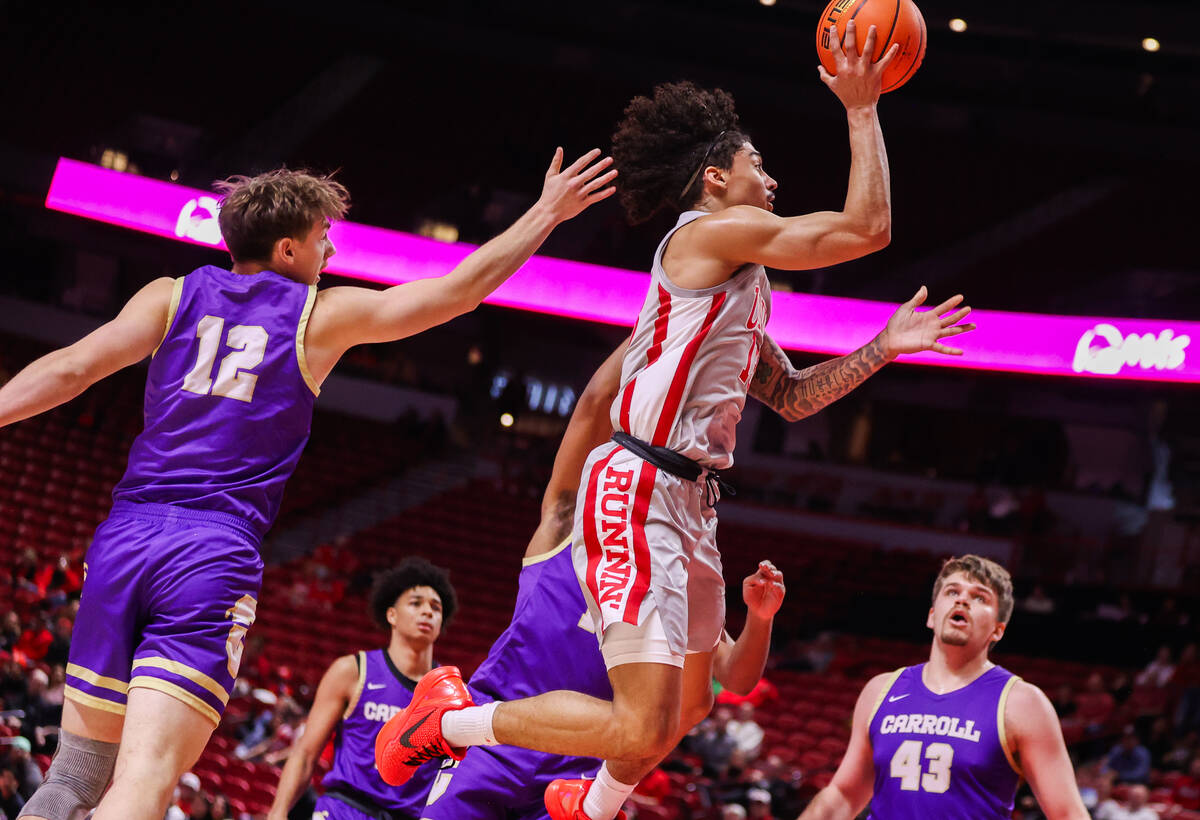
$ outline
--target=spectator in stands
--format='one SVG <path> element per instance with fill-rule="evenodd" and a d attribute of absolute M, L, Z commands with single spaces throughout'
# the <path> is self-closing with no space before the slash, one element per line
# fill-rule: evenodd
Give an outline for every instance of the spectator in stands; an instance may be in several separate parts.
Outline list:
<path fill-rule="evenodd" d="M 741 702 L 736 708 L 736 719 L 729 722 L 727 730 L 734 738 L 738 749 L 745 755 L 748 762 L 756 759 L 761 751 L 764 735 L 764 730 L 755 720 L 755 706 L 748 702 Z"/>
<path fill-rule="evenodd" d="M 1125 808 L 1112 797 L 1113 786 L 1113 779 L 1112 772 L 1106 772 L 1096 782 L 1096 806 L 1091 809 L 1093 820 L 1122 820 L 1125 816 Z"/>
<path fill-rule="evenodd" d="M 747 816 L 746 809 L 740 805 L 735 803 L 722 806 L 721 811 L 721 820 L 746 820 Z"/>
<path fill-rule="evenodd" d="M 224 795 L 218 794 L 213 796 L 210 807 L 208 820 L 231 820 L 232 816 L 232 812 L 227 798 Z"/>
<path fill-rule="evenodd" d="M 1149 625 L 1165 630 L 1172 630 L 1187 626 L 1190 620 L 1189 615 L 1185 612 L 1180 611 L 1177 600 L 1173 597 L 1167 597 L 1163 601 L 1159 609 L 1149 621 Z"/>
<path fill-rule="evenodd" d="M 17 777 L 11 769 L 6 767 L 0 770 L 0 810 L 7 818 L 17 818 L 26 800 L 18 793 L 19 783 Z"/>
<path fill-rule="evenodd" d="M 33 661 L 39 661 L 44 658 L 53 640 L 53 635 L 39 617 L 32 615 L 26 619 L 25 628 L 16 646 L 15 655 L 23 655 L 26 659 Z"/>
<path fill-rule="evenodd" d="M 1130 675 L 1123 672 L 1118 672 L 1113 678 L 1109 686 L 1109 691 L 1118 707 L 1123 705 L 1128 701 L 1132 694 L 1133 690 L 1133 683 Z"/>
<path fill-rule="evenodd" d="M 260 759 L 264 762 L 273 765 L 286 758 L 288 752 L 298 735 L 303 713 L 299 706 L 289 697 L 283 697 L 273 711 L 268 735 L 257 744 L 243 752 L 239 747 L 238 754 L 242 759 L 252 761 Z"/>
<path fill-rule="evenodd" d="M 2 623 L 0 621 L 0 650 L 11 653 L 15 647 L 21 635 L 22 630 L 18 613 L 14 610 L 10 610 L 5 613 Z"/>
<path fill-rule="evenodd" d="M 1177 771 L 1187 771 L 1192 757 L 1200 753 L 1200 733 L 1194 730 L 1182 736 L 1177 737 L 1170 751 L 1166 753 L 1160 763 L 1163 769 Z"/>
<path fill-rule="evenodd" d="M 235 755 L 240 759 L 246 759 L 250 752 L 269 739 L 276 727 L 274 711 L 279 699 L 276 694 L 266 689 L 254 689 L 251 695 L 256 713 L 235 731 L 240 737 L 240 742 L 235 750 Z"/>
<path fill-rule="evenodd" d="M 778 688 L 764 677 L 759 679 L 750 692 L 745 695 L 739 695 L 727 689 L 723 689 L 717 696 L 716 703 L 720 705 L 736 706 L 743 702 L 748 702 L 757 708 L 761 708 L 765 704 L 775 700 L 778 696 Z"/>
<path fill-rule="evenodd" d="M 45 663 L 52 665 L 65 665 L 68 661 L 68 657 L 73 627 L 71 619 L 65 616 L 59 616 L 54 623 L 54 637 L 44 658 Z"/>
<path fill-rule="evenodd" d="M 1200 754 L 1191 759 L 1188 771 L 1176 781 L 1172 793 L 1172 802 L 1187 810 L 1200 810 Z"/>
<path fill-rule="evenodd" d="M 1159 715 L 1153 722 L 1144 744 L 1151 754 L 1151 760 L 1156 763 L 1162 760 L 1173 746 L 1173 738 L 1170 721 L 1164 716 Z"/>
<path fill-rule="evenodd" d="M 1175 673 L 1175 666 L 1172 660 L 1170 647 L 1163 645 L 1152 660 L 1135 679 L 1137 686 L 1147 686 L 1164 687 L 1169 683 Z"/>
<path fill-rule="evenodd" d="M 43 774 L 40 768 L 31 756 L 32 746 L 29 738 L 18 736 L 12 739 L 7 765 L 12 770 L 18 781 L 18 792 L 26 801 L 43 781 Z"/>
<path fill-rule="evenodd" d="M 1069 683 L 1063 683 L 1056 690 L 1052 702 L 1056 714 L 1062 723 L 1064 723 L 1076 713 L 1077 709 L 1074 693 Z"/>
<path fill-rule="evenodd" d="M 1047 595 L 1044 589 L 1041 585 L 1035 585 L 1030 595 L 1021 602 L 1021 609 L 1031 614 L 1048 615 L 1053 613 L 1056 605 L 1053 599 Z"/>
<path fill-rule="evenodd" d="M 41 669 L 34 669 L 28 676 L 28 690 L 24 707 L 24 728 L 27 735 L 34 741 L 39 753 L 48 751 L 47 734 L 55 732 L 62 720 L 62 705 L 61 698 L 56 704 L 49 696 L 50 677 Z"/>
<path fill-rule="evenodd" d="M 0 696 L 3 700 L 5 709 L 20 709 L 24 707 L 26 697 L 27 687 L 25 675 L 20 665 L 10 653 L 5 653 L 1 656 L 3 667 L 0 673 Z"/>
<path fill-rule="evenodd" d="M 775 820 L 771 810 L 771 797 L 770 793 L 762 789 L 750 789 L 747 794 L 748 806 L 748 810 L 747 814 L 748 820 Z"/>
<path fill-rule="evenodd" d="M 199 795 L 201 784 L 197 775 L 189 771 L 180 776 L 173 797 L 171 804 L 168 808 L 165 820 L 189 820 L 193 800 Z"/>
<path fill-rule="evenodd" d="M 1129 621 L 1143 621 L 1144 617 L 1134 610 L 1129 594 L 1121 594 L 1116 604 L 1109 602 L 1103 602 L 1098 605 L 1094 616 L 1100 620 L 1106 620 L 1118 622 Z"/>
<path fill-rule="evenodd" d="M 790 818 L 799 815 L 802 807 L 799 797 L 799 787 L 803 778 L 798 770 L 788 767 L 778 755 L 770 755 L 764 760 L 760 761 L 756 768 L 749 769 L 743 779 L 750 787 L 762 789 L 770 793 L 772 806 L 775 814 L 780 817 Z"/>
<path fill-rule="evenodd" d="M 1112 714 L 1115 704 L 1113 696 L 1106 691 L 1103 678 L 1099 672 L 1091 674 L 1087 681 L 1085 691 L 1076 696 L 1076 718 L 1090 735 L 1095 735 L 1103 731 L 1104 724 Z"/>
<path fill-rule="evenodd" d="M 732 717 L 732 711 L 726 707 L 718 707 L 711 718 L 705 720 L 698 726 L 690 748 L 701 758 L 705 774 L 710 777 L 723 777 L 728 769 L 732 755 L 737 746 L 735 738 L 728 731 L 728 725 Z"/>
<path fill-rule="evenodd" d="M 1175 684 L 1180 690 L 1180 699 L 1175 718 L 1175 726 L 1178 733 L 1200 728 L 1200 662 L 1196 643 L 1189 643 L 1181 652 L 1174 677 Z"/>
<path fill-rule="evenodd" d="M 1119 816 L 1117 820 L 1160 820 L 1159 813 L 1149 806 L 1149 793 L 1147 787 L 1139 784 L 1134 786 L 1129 790 L 1126 807 L 1123 814 Z"/>
<path fill-rule="evenodd" d="M 1115 774 L 1118 782 L 1143 784 L 1149 782 L 1151 770 L 1151 757 L 1147 748 L 1141 744 L 1134 727 L 1131 725 L 1126 727 L 1119 743 L 1112 748 L 1105 761 L 1106 767 Z"/>
<path fill-rule="evenodd" d="M 203 793 L 197 792 L 192 799 L 188 813 L 188 820 L 209 820 L 210 814 L 210 805 L 208 799 Z"/>

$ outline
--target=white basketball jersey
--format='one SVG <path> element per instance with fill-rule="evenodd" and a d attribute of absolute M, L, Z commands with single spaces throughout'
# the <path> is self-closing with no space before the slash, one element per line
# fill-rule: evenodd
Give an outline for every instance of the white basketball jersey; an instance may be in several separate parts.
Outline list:
<path fill-rule="evenodd" d="M 667 447 L 715 470 L 732 465 L 736 433 L 750 380 L 756 368 L 771 305 L 769 280 L 762 265 L 746 265 L 720 286 L 699 290 L 682 289 L 672 284 L 662 267 L 662 254 L 674 233 L 707 212 L 689 211 L 681 214 L 676 226 L 664 237 L 654 256 L 650 289 L 637 321 L 622 365 L 621 388 L 610 412 L 613 427 L 652 444 Z"/>

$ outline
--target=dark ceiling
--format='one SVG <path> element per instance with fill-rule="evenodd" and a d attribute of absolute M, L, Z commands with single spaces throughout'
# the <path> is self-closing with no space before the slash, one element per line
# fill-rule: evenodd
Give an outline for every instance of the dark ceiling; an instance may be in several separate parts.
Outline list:
<path fill-rule="evenodd" d="M 467 238 L 481 238 L 535 196 L 544 166 L 557 143 L 574 153 L 605 146 L 627 99 L 660 81 L 687 78 L 730 91 L 780 187 L 780 214 L 840 207 L 849 162 L 841 107 L 817 79 L 813 35 L 822 3 L 786 0 L 767 8 L 755 0 L 711 0 L 587 3 L 499 2 L 381 3 L 345 0 L 318 6 L 285 2 L 172 4 L 114 9 L 91 3 L 0 3 L 7 22 L 0 34 L 6 115 L 0 126 L 0 192 L 8 227 L 0 242 L 24 236 L 23 220 L 53 234 L 36 215 L 55 156 L 98 159 L 105 147 L 125 151 L 144 173 L 202 186 L 218 176 L 287 164 L 339 171 L 356 198 L 352 220 L 407 229 L 430 217 L 455 222 Z M 925 0 L 921 5 L 930 30 L 926 63 L 906 87 L 882 99 L 880 111 L 893 169 L 894 242 L 880 254 L 840 268 L 780 277 L 795 288 L 871 298 L 903 299 L 923 280 L 939 292 L 962 289 L 976 306 L 1051 312 L 1192 317 L 1200 310 L 1200 264 L 1194 251 L 1200 167 L 1200 4 L 1187 0 L 1119 4 L 1078 0 L 1036 3 Z M 547 253 L 643 269 L 662 224 L 630 230 L 615 203 L 606 203 L 551 237 Z M 1139 45 L 1146 35 L 1160 39 L 1163 50 L 1149 54 Z M 967 32 L 950 32 L 950 17 L 966 18 Z"/>

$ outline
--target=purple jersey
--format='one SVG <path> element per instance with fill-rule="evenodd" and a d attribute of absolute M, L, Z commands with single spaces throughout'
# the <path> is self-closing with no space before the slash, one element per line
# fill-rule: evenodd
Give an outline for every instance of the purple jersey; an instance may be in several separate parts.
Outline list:
<path fill-rule="evenodd" d="M 391 717 L 409 704 L 416 682 L 404 676 L 393 663 L 385 650 L 379 649 L 357 653 L 359 676 L 356 693 L 337 728 L 332 769 L 321 780 L 328 796 L 340 792 L 361 802 L 365 799 L 379 808 L 414 818 L 419 818 L 431 785 L 438 771 L 436 765 L 419 767 L 406 784 L 400 787 L 389 786 L 382 779 L 375 765 L 374 746 L 378 732 Z"/>
<path fill-rule="evenodd" d="M 525 560 L 519 578 L 519 592 L 511 624 L 492 646 L 488 656 L 471 678 L 469 688 L 476 703 L 522 698 L 560 689 L 575 690 L 610 701 L 612 691 L 571 558 L 570 540 L 551 552 Z M 472 747 L 461 762 L 446 761 L 432 788 L 422 816 L 426 820 L 539 820 L 547 817 L 543 801 L 545 787 L 556 778 L 575 779 L 596 774 L 601 762 L 593 758 L 553 755 L 506 745 Z"/>
<path fill-rule="evenodd" d="M 143 431 L 132 444 L 126 473 L 113 491 L 114 500 L 168 504 L 231 514 L 249 523 L 260 537 L 269 528 L 278 511 L 285 483 L 292 473 L 309 436 L 317 386 L 307 369 L 302 341 L 317 290 L 269 271 L 244 276 L 213 266 L 205 266 L 176 281 L 166 332 L 151 362 L 145 391 Z"/>
<path fill-rule="evenodd" d="M 1020 774 L 1007 743 L 1004 726 L 1004 711 L 1009 692 L 1019 678 L 997 665 L 966 686 L 939 696 L 923 685 L 923 664 L 897 670 L 884 688 L 868 725 L 876 776 L 869 817 L 878 820 L 898 818 L 938 818 L 971 820 L 1011 818 Z"/>
<path fill-rule="evenodd" d="M 570 541 L 551 552 L 524 560 L 519 579 L 519 590 L 511 624 L 491 647 L 487 657 L 470 679 L 470 690 L 483 696 L 482 701 L 519 699 L 559 689 L 573 690 L 611 701 L 613 694 L 571 557 Z"/>

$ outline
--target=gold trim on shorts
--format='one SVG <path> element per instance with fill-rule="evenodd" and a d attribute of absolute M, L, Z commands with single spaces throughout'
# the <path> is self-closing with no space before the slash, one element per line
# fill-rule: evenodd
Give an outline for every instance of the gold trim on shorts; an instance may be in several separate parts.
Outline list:
<path fill-rule="evenodd" d="M 228 702 L 229 694 L 219 683 L 204 673 L 178 662 L 159 657 L 136 658 L 131 668 L 135 670 L 141 667 L 149 667 L 162 669 L 173 673 L 185 678 L 202 687 L 219 699 L 223 706 Z M 130 686 L 134 685 L 131 680 Z"/>
<path fill-rule="evenodd" d="M 148 676 L 135 676 L 130 683 L 130 688 L 147 688 L 161 692 L 178 700 L 191 707 L 210 720 L 215 725 L 220 724 L 220 714 L 202 699 L 175 683 L 160 678 Z"/>
<path fill-rule="evenodd" d="M 67 684 L 64 689 L 64 697 L 81 705 L 124 716 L 126 712 L 126 706 L 81 691 Z"/>
<path fill-rule="evenodd" d="M 128 683 L 119 679 L 103 676 L 91 670 L 76 664 L 68 663 L 65 670 L 66 674 L 83 680 L 91 684 L 124 695 L 128 692 Z"/>

